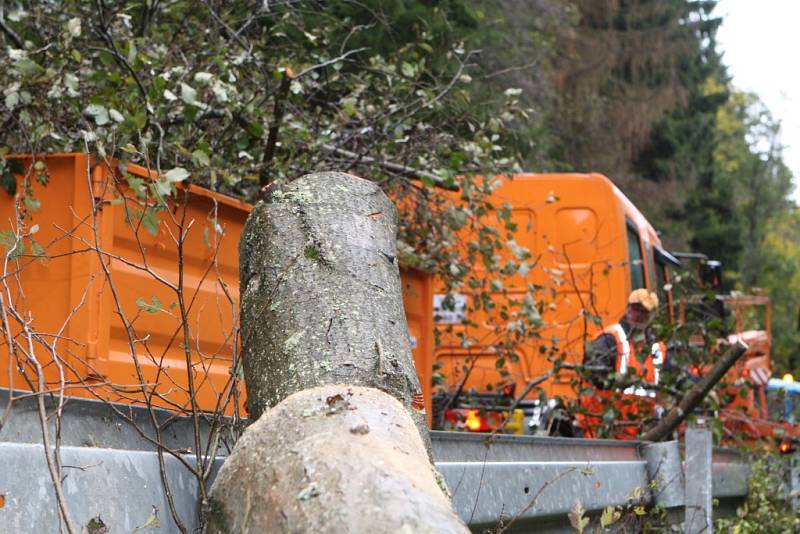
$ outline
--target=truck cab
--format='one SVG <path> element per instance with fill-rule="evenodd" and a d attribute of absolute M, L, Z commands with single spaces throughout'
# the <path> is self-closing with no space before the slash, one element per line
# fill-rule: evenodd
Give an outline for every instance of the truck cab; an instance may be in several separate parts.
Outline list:
<path fill-rule="evenodd" d="M 485 221 L 510 238 L 508 256 L 519 255 L 519 249 L 526 251 L 530 266 L 493 284 L 490 292 L 497 309 L 509 303 L 501 317 L 494 316 L 483 307 L 475 312 L 468 309 L 479 293 L 468 286 L 447 294 L 443 286 L 434 297 L 434 313 L 439 343 L 433 358 L 445 380 L 438 392 L 440 399 L 458 397 L 460 406 L 468 408 L 502 402 L 503 396 L 520 392 L 528 382 L 547 373 L 556 359 L 576 366 L 583 362 L 586 343 L 595 337 L 604 325 L 617 320 L 624 311 L 628 296 L 633 289 L 642 288 L 657 292 L 663 305 L 671 307 L 670 268 L 680 263 L 663 248 L 657 232 L 630 200 L 606 177 L 600 174 L 559 173 L 555 174 L 527 174 L 495 177 L 497 186 L 490 200 L 494 205 L 510 207 L 516 232 L 508 235 L 497 222 Z M 577 399 L 576 372 L 563 370 L 540 385 L 547 398 Z M 525 305 L 533 307 L 542 324 L 535 336 L 513 338 L 513 322 L 526 319 L 522 312 Z M 473 266 L 476 280 L 487 274 L 481 265 Z M 535 404 L 539 394 L 533 391 L 527 400 Z"/>

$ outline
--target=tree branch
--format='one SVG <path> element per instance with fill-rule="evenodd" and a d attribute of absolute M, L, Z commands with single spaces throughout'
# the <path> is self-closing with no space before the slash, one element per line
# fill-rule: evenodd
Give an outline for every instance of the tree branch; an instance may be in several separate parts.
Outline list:
<path fill-rule="evenodd" d="M 269 129 L 268 136 L 262 159 L 262 169 L 260 175 L 260 187 L 265 187 L 271 181 L 269 176 L 268 169 L 273 158 L 281 122 L 284 111 L 284 104 L 287 97 L 292 77 L 290 70 L 284 70 L 280 85 L 275 94 L 275 98 L 272 123 Z"/>
<path fill-rule="evenodd" d="M 512 413 L 532 390 L 537 386 L 555 375 L 560 371 L 561 366 L 556 363 L 549 371 L 530 381 L 526 386 L 522 393 L 517 397 L 512 405 L 507 409 L 509 416 L 504 419 L 500 425 L 499 424 L 491 434 L 494 435 L 503 430 L 510 419 Z"/>
<path fill-rule="evenodd" d="M 713 368 L 693 387 L 689 390 L 680 402 L 654 427 L 641 436 L 642 441 L 659 441 L 670 435 L 692 412 L 733 365 L 747 350 L 747 345 L 739 341 L 728 349 Z"/>
<path fill-rule="evenodd" d="M 0 2 L 0 29 L 15 46 L 17 48 L 22 49 L 24 48 L 24 44 L 22 40 L 5 21 L 4 12 L 4 4 Z"/>
<path fill-rule="evenodd" d="M 379 159 L 369 156 L 363 156 L 351 151 L 328 144 L 321 144 L 317 146 L 324 151 L 352 159 L 357 159 L 366 164 L 374 164 L 396 173 L 418 179 L 426 179 L 431 181 L 436 185 L 443 188 L 454 191 L 460 189 L 455 185 L 447 185 L 441 177 L 428 172 L 403 165 L 393 162 Z"/>

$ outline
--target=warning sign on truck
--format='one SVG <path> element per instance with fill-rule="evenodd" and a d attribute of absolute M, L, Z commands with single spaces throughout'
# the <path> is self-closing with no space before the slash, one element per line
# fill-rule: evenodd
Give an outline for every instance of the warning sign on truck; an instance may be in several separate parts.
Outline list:
<path fill-rule="evenodd" d="M 433 298 L 434 322 L 441 324 L 460 324 L 466 317 L 466 310 L 467 296 L 463 294 L 454 293 L 452 294 L 435 294 Z"/>

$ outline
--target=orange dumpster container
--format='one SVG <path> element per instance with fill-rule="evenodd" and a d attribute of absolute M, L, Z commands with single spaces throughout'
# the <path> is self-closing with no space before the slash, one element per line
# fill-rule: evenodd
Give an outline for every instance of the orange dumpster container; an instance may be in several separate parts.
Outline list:
<path fill-rule="evenodd" d="M 0 193 L 0 239 L 5 259 L 0 293 L 9 329 L 0 349 L 0 388 L 56 392 L 63 388 L 66 395 L 140 404 L 145 402 L 186 414 L 192 407 L 192 396 L 199 410 L 244 413 L 244 386 L 231 378 L 238 373 L 238 242 L 251 205 L 194 185 L 178 186 L 178 193 L 159 208 L 152 188 L 156 174 L 136 165 L 116 165 L 85 153 L 37 155 L 38 164 L 29 156 L 11 156 L 25 171 L 16 175 L 16 194 Z M 403 271 L 402 279 L 415 360 L 421 375 L 427 409 L 430 413 L 430 379 L 433 348 L 432 279 L 419 271 Z M 36 362 L 41 366 L 44 382 L 39 382 Z M 9 334 L 16 342 L 10 347 Z"/>

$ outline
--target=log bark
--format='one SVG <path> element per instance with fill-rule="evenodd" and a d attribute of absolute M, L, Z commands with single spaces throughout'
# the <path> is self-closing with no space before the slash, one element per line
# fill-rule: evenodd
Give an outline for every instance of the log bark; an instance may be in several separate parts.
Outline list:
<path fill-rule="evenodd" d="M 692 412 L 734 364 L 747 351 L 747 346 L 739 340 L 727 350 L 711 370 L 700 379 L 686 394 L 677 405 L 654 427 L 641 436 L 640 440 L 657 442 L 671 435 L 678 427 Z"/>
<path fill-rule="evenodd" d="M 244 365 L 249 417 L 253 420 L 292 393 L 323 384 L 347 384 L 374 387 L 387 392 L 412 410 L 412 415 L 427 442 L 425 415 L 411 406 L 420 407 L 421 390 L 411 354 L 396 257 L 396 212 L 394 206 L 375 183 L 342 173 L 330 172 L 307 175 L 281 187 L 271 188 L 267 199 L 252 210 L 240 241 L 240 286 L 242 290 L 241 315 Z"/>
<path fill-rule="evenodd" d="M 448 499 L 440 488 L 418 432 L 406 409 L 393 397 L 376 389 L 339 385 L 328 385 L 295 393 L 270 410 L 244 432 L 231 456 L 222 467 L 211 493 L 206 529 L 206 534 L 255 533 L 455 533 L 464 534 L 469 532 L 452 510 Z"/>
<path fill-rule="evenodd" d="M 419 400 L 421 390 L 411 355 L 395 250 L 396 214 L 393 205 L 375 184 L 340 172 L 308 175 L 286 186 L 271 186 L 249 217 L 240 246 L 241 319 L 244 367 L 250 419 L 255 421 L 246 431 L 219 472 L 205 507 L 206 533 L 373 532 L 465 533 L 469 530 L 453 512 L 443 482 L 432 465 L 426 421 Z"/>

